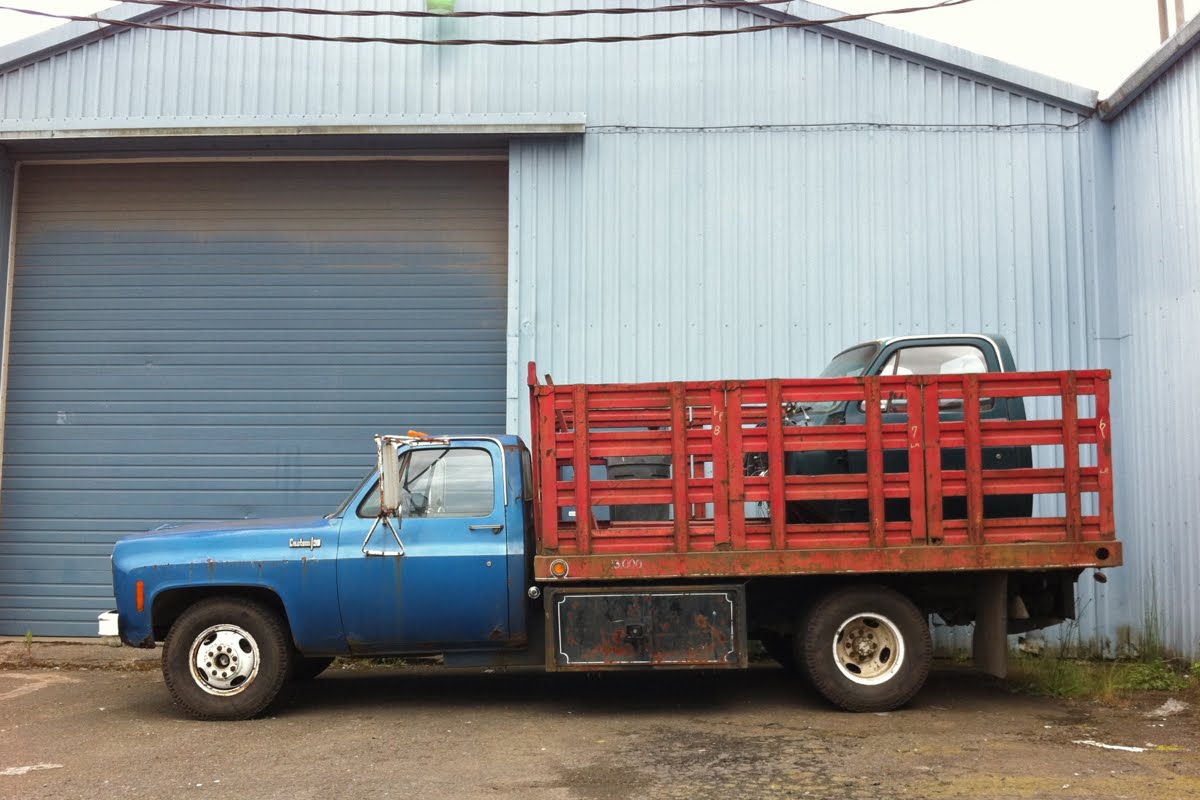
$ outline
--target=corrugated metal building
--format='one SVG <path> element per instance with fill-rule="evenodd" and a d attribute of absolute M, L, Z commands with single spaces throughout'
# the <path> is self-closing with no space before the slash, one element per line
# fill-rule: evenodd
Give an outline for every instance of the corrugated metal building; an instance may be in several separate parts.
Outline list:
<path fill-rule="evenodd" d="M 308 513 L 332 507 L 369 460 L 368 435 L 382 429 L 525 430 L 522 365 L 531 358 L 561 381 L 813 375 L 842 346 L 881 334 L 987 330 L 1006 334 L 1024 368 L 1123 367 L 1126 288 L 1118 285 L 1111 201 L 1123 173 L 1113 160 L 1121 135 L 1095 116 L 1095 93 L 869 22 L 704 39 L 519 48 L 398 46 L 247 39 L 76 24 L 0 50 L 0 138 L 9 279 L 5 336 L 3 518 L 0 524 L 0 633 L 92 634 L 95 612 L 111 605 L 107 556 L 117 535 L 174 519 Z M 667 29 L 719 29 L 797 18 L 774 11 L 707 9 L 677 14 L 540 20 L 307 18 L 198 9 L 163 12 L 128 3 L 108 15 L 187 26 L 440 39 L 634 35 Z M 1138 621 L 1143 564 L 1107 586 L 1082 582 L 1085 638 L 1112 645 L 1121 627 Z M 1147 530 L 1129 512 L 1155 500 L 1126 459 L 1119 507 L 1131 553 L 1150 555 L 1187 529 Z M 1134 442 L 1153 415 L 1138 403 L 1167 403 L 1142 372 L 1144 397 L 1123 393 L 1119 433 Z M 1191 628 L 1169 634 L 1176 648 L 1195 648 L 1193 580 Z M 790 12 L 819 20 L 833 13 L 798 1 Z M 361 7 L 361 0 L 328 0 L 323 8 Z"/>
<path fill-rule="evenodd" d="M 1190 367 L 1191 340 L 1200 316 L 1200 16 L 1190 22 L 1100 108 L 1108 128 L 1111 174 L 1101 178 L 1113 184 L 1114 223 L 1106 251 L 1112 253 L 1114 278 L 1104 291 L 1115 293 L 1117 353 L 1120 420 L 1124 430 L 1115 452 L 1117 476 L 1125 485 L 1118 510 L 1128 568 L 1113 572 L 1136 640 L 1149 639 L 1196 657 L 1200 652 L 1200 508 L 1200 419 L 1191 411 L 1190 398 L 1200 396 L 1200 379 Z"/>

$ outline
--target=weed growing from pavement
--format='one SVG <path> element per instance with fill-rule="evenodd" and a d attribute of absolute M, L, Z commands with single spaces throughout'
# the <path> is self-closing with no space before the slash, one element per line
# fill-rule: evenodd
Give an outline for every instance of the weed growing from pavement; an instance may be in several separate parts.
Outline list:
<path fill-rule="evenodd" d="M 1036 656 L 1019 653 L 1010 658 L 1009 685 L 1018 691 L 1038 695 L 1065 698 L 1094 700 L 1110 704 L 1118 703 L 1137 691 L 1177 691 L 1200 690 L 1200 665 L 1154 657 L 1142 660 L 1099 661 L 1078 659 L 1051 654 Z"/>
<path fill-rule="evenodd" d="M 1200 664 L 1168 658 L 1162 645 L 1156 599 L 1152 594 L 1150 602 L 1151 609 L 1144 620 L 1142 642 L 1135 659 L 1101 660 L 1083 657 L 1087 652 L 1080 636 L 1078 617 L 1068 622 L 1060 634 L 1057 648 L 1047 649 L 1039 653 L 1014 652 L 1010 657 L 1009 683 L 1015 690 L 1043 696 L 1093 700 L 1110 704 L 1119 703 L 1137 691 L 1200 691 Z"/>

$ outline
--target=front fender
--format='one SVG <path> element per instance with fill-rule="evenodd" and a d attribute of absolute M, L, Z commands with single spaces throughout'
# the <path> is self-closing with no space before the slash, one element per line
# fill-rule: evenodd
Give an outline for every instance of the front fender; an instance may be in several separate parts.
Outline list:
<path fill-rule="evenodd" d="M 128 645 L 144 647 L 163 637 L 169 624 L 189 605 L 205 597 L 234 594 L 267 594 L 282 608 L 294 642 L 301 652 L 332 654 L 346 651 L 337 596 L 336 552 L 339 520 L 322 520 L 302 525 L 289 522 L 273 525 L 265 521 L 250 529 L 229 526 L 126 538 L 117 543 L 113 556 L 114 592 L 117 600 L 119 636 Z M 317 546 L 295 547 L 299 541 L 307 545 L 317 541 Z M 143 601 L 139 607 L 139 582 Z"/>

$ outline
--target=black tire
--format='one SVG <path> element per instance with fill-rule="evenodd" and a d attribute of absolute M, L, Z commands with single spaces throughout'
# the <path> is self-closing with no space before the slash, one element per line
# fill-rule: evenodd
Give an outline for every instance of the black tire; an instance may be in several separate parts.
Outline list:
<path fill-rule="evenodd" d="M 295 682 L 303 682 L 313 680 L 326 670 L 334 662 L 334 657 L 306 657 L 293 653 L 290 679 Z"/>
<path fill-rule="evenodd" d="M 927 619 L 907 597 L 887 587 L 864 585 L 835 590 L 817 603 L 808 613 L 797 646 L 797 656 L 803 659 L 804 670 L 815 688 L 832 703 L 847 711 L 860 712 L 889 711 L 908 703 L 922 687 L 928 675 L 932 654 L 932 645 Z"/>
<path fill-rule="evenodd" d="M 264 711 L 279 694 L 291 672 L 292 646 L 284 623 L 276 612 L 255 601 L 238 598 L 209 598 L 186 609 L 171 627 L 164 644 L 163 659 L 164 680 L 175 703 L 190 715 L 200 720 L 238 720 L 250 718 Z"/>

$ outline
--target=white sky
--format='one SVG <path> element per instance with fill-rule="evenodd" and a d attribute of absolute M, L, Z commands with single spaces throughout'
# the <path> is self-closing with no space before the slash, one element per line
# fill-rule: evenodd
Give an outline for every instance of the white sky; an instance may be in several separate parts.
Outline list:
<path fill-rule="evenodd" d="M 883 23 L 1101 91 L 1103 97 L 1112 91 L 1156 49 L 1159 43 L 1157 0 L 976 0 L 960 7 L 880 18 Z M 55 21 L 0 11 L 0 45 L 54 26 Z M 0 0 L 0 3 L 70 13 L 92 13 L 114 4 L 109 0 Z M 855 12 L 918 4 L 931 0 L 824 0 L 824 5 Z M 459 9 L 486 7 L 536 8 L 533 0 L 460 0 Z M 1184 0 L 1185 14 L 1189 18 L 1200 12 L 1200 0 Z M 587 7 L 592 0 L 577 0 L 575 7 Z M 1176 0 L 1166 0 L 1170 12 Z M 310 0 L 302 0 L 298 4 L 311 4 Z"/>

